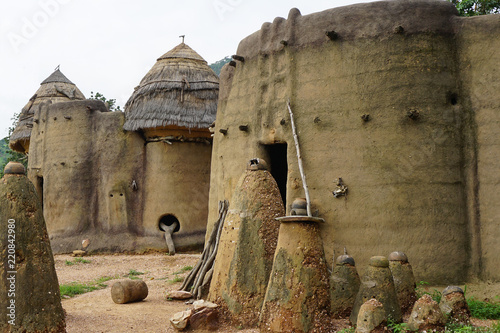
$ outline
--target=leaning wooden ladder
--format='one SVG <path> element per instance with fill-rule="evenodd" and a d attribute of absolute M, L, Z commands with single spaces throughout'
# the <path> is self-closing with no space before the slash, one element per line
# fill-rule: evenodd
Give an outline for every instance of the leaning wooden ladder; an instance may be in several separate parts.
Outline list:
<path fill-rule="evenodd" d="M 179 290 L 191 292 L 192 295 L 198 299 L 202 297 L 204 287 L 209 285 L 213 274 L 213 268 L 218 248 L 220 238 L 225 218 L 227 214 L 229 203 L 226 199 L 223 201 L 219 201 L 218 210 L 219 214 L 218 219 L 215 223 L 210 236 L 205 246 L 200 259 L 188 276 L 187 276 Z"/>

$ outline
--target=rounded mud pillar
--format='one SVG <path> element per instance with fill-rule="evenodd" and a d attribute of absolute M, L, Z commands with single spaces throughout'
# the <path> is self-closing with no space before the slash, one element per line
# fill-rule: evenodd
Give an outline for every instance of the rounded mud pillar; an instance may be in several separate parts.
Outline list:
<path fill-rule="evenodd" d="M 389 266 L 389 262 L 387 258 L 383 256 L 375 256 L 370 259 L 369 266 L 361 280 L 361 284 L 360 289 L 356 298 L 350 318 L 351 323 L 356 324 L 359 311 L 362 304 L 371 299 L 374 298 L 383 304 L 387 319 L 390 318 L 397 323 L 401 322 L 402 318 L 401 312 L 392 275 Z"/>
<path fill-rule="evenodd" d="M 350 256 L 346 254 L 338 257 L 330 279 L 330 291 L 331 313 L 335 318 L 348 318 L 352 310 L 361 282 L 355 266 L 355 260 Z"/>
<path fill-rule="evenodd" d="M 65 332 L 65 319 L 61 303 L 59 286 L 54 265 L 54 261 L 40 202 L 33 185 L 25 175 L 23 164 L 9 162 L 5 169 L 5 175 L 0 181 L 0 247 L 1 251 L 0 260 L 0 327 L 0 332 L 40 332 L 55 333 Z"/>
<path fill-rule="evenodd" d="M 407 257 L 403 252 L 397 251 L 398 252 L 393 252 L 388 256 L 389 262 L 389 267 L 393 276 L 396 291 L 402 314 L 409 314 L 412 310 L 413 306 L 417 300 L 416 291 L 415 293 L 416 284 L 412 268 L 408 261 Z"/>
<path fill-rule="evenodd" d="M 330 303 L 328 273 L 318 222 L 324 220 L 318 218 L 303 216 L 288 216 L 279 219 L 281 222 L 277 247 L 274 257 L 274 262 L 261 313 L 259 329 L 263 332 L 308 332 L 314 329 L 318 332 L 327 331 L 326 325 L 330 322 L 328 315 Z"/>
<path fill-rule="evenodd" d="M 266 163 L 261 159 L 253 159 L 248 165 L 245 173 L 240 179 L 234 193 L 222 231 L 209 293 L 209 299 L 227 308 L 232 320 L 236 323 L 248 327 L 257 326 L 259 318 L 259 310 L 261 309 L 272 268 L 280 224 L 275 218 L 284 216 L 285 212 L 279 189 L 272 175 L 266 169 Z"/>

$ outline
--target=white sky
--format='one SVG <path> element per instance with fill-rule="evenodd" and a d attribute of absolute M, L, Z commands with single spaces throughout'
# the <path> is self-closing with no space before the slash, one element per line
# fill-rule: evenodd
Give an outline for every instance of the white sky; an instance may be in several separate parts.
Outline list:
<path fill-rule="evenodd" d="M 258 30 L 264 22 L 272 22 L 277 15 L 286 18 L 290 9 L 296 6 L 305 15 L 327 9 L 367 1 L 363 0 L 165 0 L 29 0 L 8 1 L 3 0 L 0 4 L 0 138 L 7 136 L 13 114 L 18 113 L 36 91 L 41 83 L 59 64 L 62 72 L 89 98 L 91 92 L 99 92 L 108 98 L 114 98 L 122 108 L 136 86 L 159 57 L 180 43 L 179 35 L 186 35 L 185 42 L 201 55 L 209 64 L 235 53 L 240 40 Z"/>

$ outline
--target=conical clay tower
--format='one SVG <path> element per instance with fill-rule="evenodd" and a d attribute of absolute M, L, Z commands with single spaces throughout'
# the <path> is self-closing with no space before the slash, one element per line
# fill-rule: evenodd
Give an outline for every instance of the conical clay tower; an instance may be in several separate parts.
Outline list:
<path fill-rule="evenodd" d="M 65 320 L 60 298 L 59 285 L 54 265 L 54 261 L 39 199 L 32 184 L 25 175 L 24 165 L 11 162 L 5 167 L 5 175 L 0 181 L 0 243 L 1 252 L 0 279 L 0 332 L 17 332 L 22 333 L 37 332 L 54 333 L 65 332 Z"/>

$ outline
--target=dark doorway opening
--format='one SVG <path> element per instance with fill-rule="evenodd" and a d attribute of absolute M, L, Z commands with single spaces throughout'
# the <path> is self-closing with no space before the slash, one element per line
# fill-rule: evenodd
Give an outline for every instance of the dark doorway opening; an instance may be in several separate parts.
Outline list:
<path fill-rule="evenodd" d="M 287 151 L 287 143 L 274 143 L 276 144 L 263 145 L 267 156 L 264 158 L 268 164 L 271 174 L 276 181 L 281 195 L 284 206 L 286 207 L 286 198 L 287 184 L 288 174 Z"/>
<path fill-rule="evenodd" d="M 42 208 L 43 210 L 43 184 L 44 182 L 43 177 L 39 176 L 37 176 L 36 179 L 36 190 L 40 200 Z"/>
<path fill-rule="evenodd" d="M 165 226 L 167 226 L 169 227 L 176 223 L 177 224 L 173 232 L 178 232 L 180 229 L 180 224 L 179 220 L 173 215 L 171 214 L 168 214 L 161 216 L 158 223 L 158 226 L 161 231 L 165 232 Z"/>

